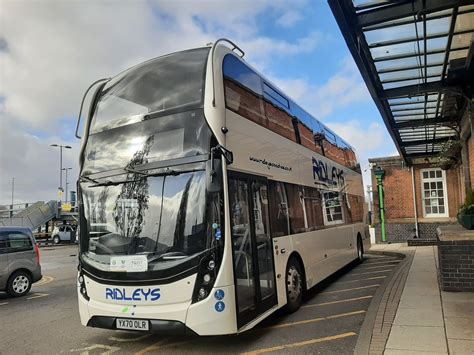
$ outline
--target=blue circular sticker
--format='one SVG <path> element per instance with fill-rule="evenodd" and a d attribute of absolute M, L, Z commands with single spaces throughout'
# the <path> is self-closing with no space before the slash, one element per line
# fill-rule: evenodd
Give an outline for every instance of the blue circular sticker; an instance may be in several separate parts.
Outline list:
<path fill-rule="evenodd" d="M 214 296 L 217 300 L 221 300 L 223 299 L 225 294 L 223 290 L 219 289 L 217 291 L 216 289 Z"/>
<path fill-rule="evenodd" d="M 217 312 L 221 312 L 224 311 L 225 307 L 225 306 L 224 302 L 220 301 L 218 301 L 215 305 L 215 309 Z"/>
<path fill-rule="evenodd" d="M 217 229 L 218 228 L 218 224 L 217 223 L 213 223 L 212 226 L 213 229 Z"/>

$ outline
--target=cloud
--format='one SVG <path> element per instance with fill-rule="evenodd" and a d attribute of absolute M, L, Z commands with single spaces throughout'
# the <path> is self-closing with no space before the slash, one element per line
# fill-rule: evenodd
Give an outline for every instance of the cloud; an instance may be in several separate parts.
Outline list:
<path fill-rule="evenodd" d="M 136 63 L 167 53 L 183 49 L 202 46 L 222 36 L 233 38 L 261 65 L 274 55 L 293 55 L 314 50 L 320 36 L 315 32 L 291 41 L 278 40 L 259 35 L 259 25 L 256 16 L 269 8 L 279 11 L 286 6 L 283 1 L 254 1 L 244 0 L 237 6 L 233 3 L 216 5 L 214 1 L 185 2 L 177 1 L 144 2 L 126 1 L 109 6 L 109 2 L 36 2 L 28 3 L 11 1 L 2 3 L 2 9 L 9 16 L 3 16 L 0 36 L 3 48 L 9 49 L 1 53 L 2 69 L 0 96 L 5 98 L 5 111 L 17 120 L 26 122 L 35 128 L 51 128 L 59 118 L 75 115 L 84 90 L 91 82 L 100 77 L 111 76 Z"/>
<path fill-rule="evenodd" d="M 79 2 L 39 1 L 33 2 L 3 1 L 0 10 L 1 24 L 0 31 L 0 203 L 10 201 L 10 177 L 16 177 L 16 199 L 26 201 L 41 199 L 45 200 L 57 197 L 58 152 L 48 145 L 52 143 L 72 144 L 74 149 L 64 153 L 64 164 L 76 168 L 79 145 L 68 128 L 75 125 L 75 119 L 84 90 L 96 79 L 114 75 L 135 64 L 160 55 L 188 48 L 200 47 L 221 37 L 227 37 L 234 40 L 246 50 L 248 60 L 260 68 L 264 67 L 276 56 L 286 56 L 313 51 L 319 43 L 321 34 L 315 31 L 290 40 L 282 40 L 263 35 L 259 16 L 263 14 L 277 18 L 287 11 L 287 2 L 283 0 L 240 0 L 237 7 L 235 2 L 218 3 L 212 0 L 196 1 L 121 1 L 111 5 L 109 1 Z M 298 1 L 293 6 L 296 10 L 302 7 L 305 1 Z"/>
<path fill-rule="evenodd" d="M 328 116 L 338 109 L 344 108 L 350 105 L 363 102 L 371 102 L 371 97 L 352 59 L 353 58 L 346 58 L 339 64 L 339 70 L 321 85 L 312 85 L 307 78 L 292 79 L 279 79 L 273 78 L 273 81 L 292 98 L 304 107 L 311 113 L 319 118 L 324 118 Z"/>
<path fill-rule="evenodd" d="M 371 184 L 370 177 L 370 171 L 368 168 L 368 159 L 376 157 L 398 155 L 393 153 L 394 151 L 394 146 L 390 137 L 386 129 L 381 123 L 374 121 L 368 123 L 364 121 L 356 119 L 352 119 L 342 123 L 327 122 L 327 125 L 345 140 L 351 144 L 355 148 L 363 173 L 364 184 L 366 185 Z"/>
<path fill-rule="evenodd" d="M 73 167 L 68 173 L 69 191 L 76 190 L 75 183 L 77 179 L 78 169 L 77 158 L 78 142 L 72 140 L 68 141 L 56 136 L 43 139 L 13 125 L 11 120 L 6 120 L 2 124 L 0 131 L 0 165 L 1 169 L 0 182 L 0 203 L 11 203 L 11 179 L 15 177 L 15 192 L 14 197 L 15 203 L 33 202 L 40 200 L 46 201 L 57 198 L 57 194 L 59 183 L 59 149 L 50 147 L 51 144 L 73 145 L 73 150 L 63 149 L 63 167 Z M 63 177 L 63 187 L 65 187 L 65 177 Z"/>
<path fill-rule="evenodd" d="M 302 19 L 302 16 L 300 12 L 293 10 L 291 10 L 286 12 L 276 20 L 276 24 L 285 28 L 289 28 L 293 26 L 297 23 Z"/>

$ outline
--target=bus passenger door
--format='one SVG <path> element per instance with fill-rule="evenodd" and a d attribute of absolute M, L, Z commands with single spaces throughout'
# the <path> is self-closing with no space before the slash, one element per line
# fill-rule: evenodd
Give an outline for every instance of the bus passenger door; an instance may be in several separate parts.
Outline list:
<path fill-rule="evenodd" d="M 274 265 L 271 239 L 269 227 L 269 218 L 267 188 L 267 181 L 263 179 L 245 176 L 240 174 L 236 175 L 232 174 L 229 179 L 229 193 L 234 265 L 234 277 L 235 281 L 238 327 L 242 327 L 269 309 L 277 303 Z"/>

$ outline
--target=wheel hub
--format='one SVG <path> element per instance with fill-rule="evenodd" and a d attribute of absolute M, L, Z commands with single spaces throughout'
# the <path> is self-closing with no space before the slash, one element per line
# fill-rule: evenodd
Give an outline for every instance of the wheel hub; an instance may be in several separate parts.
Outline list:
<path fill-rule="evenodd" d="M 13 282 L 12 287 L 15 292 L 20 294 L 25 292 L 27 289 L 29 285 L 29 282 L 26 276 L 20 275 L 15 278 Z"/>
<path fill-rule="evenodd" d="M 290 266 L 289 270 L 288 268 L 287 283 L 288 295 L 291 301 L 294 302 L 298 299 L 302 291 L 302 281 L 301 276 L 296 267 L 292 266 Z"/>

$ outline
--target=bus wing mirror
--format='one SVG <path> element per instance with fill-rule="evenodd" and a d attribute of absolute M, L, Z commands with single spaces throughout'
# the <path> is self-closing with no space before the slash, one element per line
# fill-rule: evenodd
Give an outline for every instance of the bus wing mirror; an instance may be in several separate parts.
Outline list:
<path fill-rule="evenodd" d="M 227 164 L 230 165 L 233 163 L 233 154 L 231 151 L 220 145 L 216 145 L 218 146 L 212 148 L 217 150 L 219 156 L 223 156 L 226 161 Z M 212 152 L 211 153 L 212 155 Z"/>
<path fill-rule="evenodd" d="M 213 158 L 211 155 L 211 159 L 206 162 L 206 187 L 207 191 L 212 193 L 217 192 L 221 192 L 223 184 L 222 173 L 222 162 L 220 158 Z"/>
<path fill-rule="evenodd" d="M 77 120 L 75 135 L 79 140 L 81 137 L 78 132 L 79 130 L 82 113 L 86 99 L 87 95 L 91 89 L 91 88 L 100 83 L 106 81 L 110 80 L 110 78 L 105 78 L 97 80 L 91 84 L 85 92 L 82 99 L 80 109 Z M 89 113 L 90 113 L 90 107 L 93 102 L 95 97 L 97 93 L 97 89 L 96 91 L 91 99 L 89 105 L 89 109 L 85 111 Z"/>

